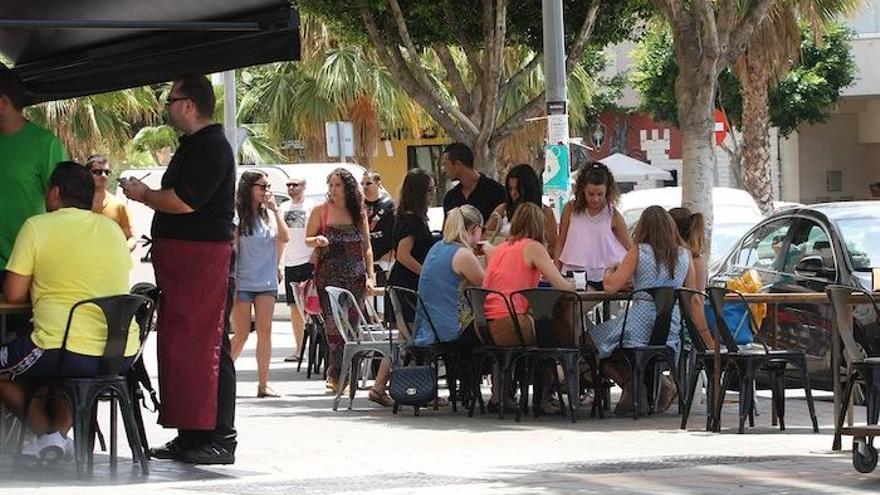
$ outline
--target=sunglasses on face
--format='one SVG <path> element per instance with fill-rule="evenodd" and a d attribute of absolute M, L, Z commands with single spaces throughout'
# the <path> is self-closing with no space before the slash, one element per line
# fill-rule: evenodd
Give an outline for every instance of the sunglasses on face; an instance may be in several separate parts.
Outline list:
<path fill-rule="evenodd" d="M 261 190 L 266 191 L 270 189 L 271 188 L 270 184 L 266 183 L 258 183 L 254 184 L 254 187 L 260 188 Z"/>
<path fill-rule="evenodd" d="M 305 185 L 302 183 L 301 183 L 290 182 L 286 184 L 288 188 L 289 187 L 301 187 Z"/>
<path fill-rule="evenodd" d="M 175 102 L 189 99 L 190 98 L 183 96 L 185 97 L 168 97 L 165 101 L 165 106 L 170 106 Z"/>
<path fill-rule="evenodd" d="M 95 176 L 100 176 L 102 175 L 107 176 L 111 175 L 111 170 L 107 169 L 93 169 L 92 171 L 91 169 L 91 174 Z"/>
<path fill-rule="evenodd" d="M 360 184 L 364 187 L 366 187 L 374 185 L 374 182 L 363 182 Z"/>

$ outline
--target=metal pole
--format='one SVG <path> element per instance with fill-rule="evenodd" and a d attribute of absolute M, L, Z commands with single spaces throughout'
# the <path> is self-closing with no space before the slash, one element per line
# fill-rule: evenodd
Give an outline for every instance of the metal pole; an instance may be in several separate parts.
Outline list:
<path fill-rule="evenodd" d="M 565 56 L 562 0 L 542 0 L 543 22 L 543 34 L 544 64 L 546 95 L 547 106 L 554 102 L 567 102 L 567 90 L 565 70 Z"/>
<path fill-rule="evenodd" d="M 564 31 L 562 0 L 542 0 L 544 65 L 547 112 L 547 122 L 548 132 L 545 150 L 544 189 L 550 198 L 560 216 L 569 192 L 570 163 L 568 118 L 567 113 L 567 92 L 565 62 Z"/>
<path fill-rule="evenodd" d="M 224 119 L 223 124 L 226 137 L 232 148 L 237 166 L 238 163 L 238 141 L 236 116 L 237 112 L 235 70 L 223 71 L 224 101 Z"/>

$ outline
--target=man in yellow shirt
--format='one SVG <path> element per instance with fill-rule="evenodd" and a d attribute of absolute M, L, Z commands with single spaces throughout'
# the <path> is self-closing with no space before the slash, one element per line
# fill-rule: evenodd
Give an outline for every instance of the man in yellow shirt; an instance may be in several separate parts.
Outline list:
<path fill-rule="evenodd" d="M 78 308 L 71 323 L 65 351 L 60 350 L 70 309 L 77 301 L 127 292 L 131 261 L 122 230 L 111 219 L 91 211 L 94 189 L 91 173 L 75 162 L 60 162 L 51 175 L 46 196 L 47 213 L 34 216 L 25 221 L 17 237 L 6 267 L 8 273 L 4 285 L 4 295 L 9 302 L 24 302 L 30 294 L 34 318 L 34 331 L 0 347 L 0 397 L 9 409 L 21 413 L 25 387 L 11 379 L 63 376 L 95 376 L 106 341 L 107 329 L 103 313 L 92 304 Z M 52 411 L 34 404 L 29 411 L 28 424 L 38 437 L 23 449 L 22 454 L 55 460 L 71 452 L 72 441 L 65 436 L 73 424 L 70 409 L 65 400 L 56 400 Z M 124 366 L 129 366 L 139 347 L 137 328 L 133 326 L 127 341 Z"/>
<path fill-rule="evenodd" d="M 126 205 L 113 194 L 107 191 L 107 184 L 112 171 L 106 156 L 96 154 L 88 157 L 85 166 L 93 176 L 95 187 L 95 192 L 91 211 L 102 214 L 117 223 L 125 235 L 130 252 L 135 248 L 135 240 L 133 236 L 130 219 Z"/>

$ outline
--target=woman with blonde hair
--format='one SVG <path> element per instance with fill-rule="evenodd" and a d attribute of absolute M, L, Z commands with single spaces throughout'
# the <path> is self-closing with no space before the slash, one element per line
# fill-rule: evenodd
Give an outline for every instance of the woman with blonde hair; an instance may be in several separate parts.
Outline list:
<path fill-rule="evenodd" d="M 482 235 L 483 218 L 478 209 L 470 205 L 464 205 L 448 211 L 444 226 L 443 239 L 432 246 L 424 259 L 418 284 L 418 293 L 431 296 L 422 298 L 416 311 L 413 329 L 413 345 L 426 346 L 436 343 L 435 331 L 441 342 L 449 342 L 462 339 L 466 345 L 471 339 L 470 327 L 473 318 L 463 290 L 465 285 L 482 286 L 484 271 L 474 251 Z M 391 362 L 383 360 L 375 382 L 369 393 L 370 400 L 385 406 L 391 405 L 392 401 L 385 391 Z M 430 323 L 424 318 L 427 313 Z"/>

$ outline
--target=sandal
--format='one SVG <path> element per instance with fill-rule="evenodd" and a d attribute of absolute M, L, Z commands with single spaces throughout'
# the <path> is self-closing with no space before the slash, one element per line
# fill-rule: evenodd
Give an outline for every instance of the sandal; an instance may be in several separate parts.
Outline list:
<path fill-rule="evenodd" d="M 282 397 L 270 387 L 267 385 L 263 387 L 258 387 L 257 398 L 277 398 Z"/>
<path fill-rule="evenodd" d="M 370 388 L 368 392 L 368 399 L 371 401 L 384 407 L 390 407 L 394 405 L 393 399 L 386 393 L 380 393 L 374 389 Z"/>

